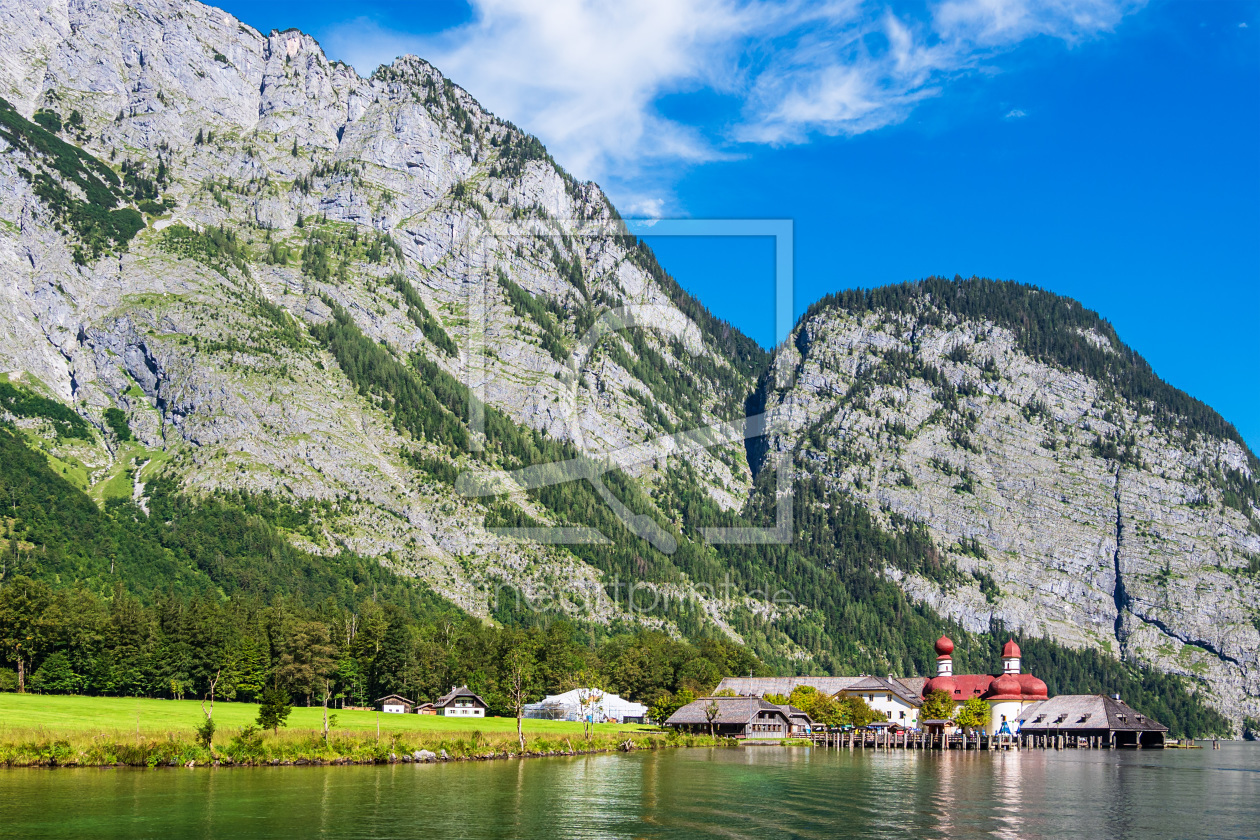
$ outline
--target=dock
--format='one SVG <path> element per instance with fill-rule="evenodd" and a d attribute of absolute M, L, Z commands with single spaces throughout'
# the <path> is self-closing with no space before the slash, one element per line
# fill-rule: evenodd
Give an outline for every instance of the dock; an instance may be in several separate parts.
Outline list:
<path fill-rule="evenodd" d="M 794 735 L 795 739 L 810 741 L 815 747 L 856 750 L 862 749 L 953 750 L 1011 750 L 1118 749 L 1114 740 L 1100 736 L 1088 736 L 1072 734 L 1045 735 L 1041 734 L 989 735 L 985 733 L 953 734 L 859 730 L 837 730 Z M 1145 748 L 1163 748 L 1163 743 Z M 1144 748 L 1140 745 L 1125 745 L 1130 748 Z"/>

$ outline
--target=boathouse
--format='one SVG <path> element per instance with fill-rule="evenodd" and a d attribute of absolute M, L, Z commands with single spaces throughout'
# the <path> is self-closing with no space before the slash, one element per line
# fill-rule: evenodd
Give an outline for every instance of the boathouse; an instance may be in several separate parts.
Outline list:
<path fill-rule="evenodd" d="M 680 708 L 662 724 L 684 731 L 707 734 L 711 731 L 708 713 L 715 704 L 716 713 L 712 721 L 712 729 L 715 734 L 722 737 L 775 739 L 787 737 L 792 733 L 792 722 L 784 708 L 756 697 L 708 697 L 699 699 Z"/>
<path fill-rule="evenodd" d="M 1115 696 L 1099 695 L 1059 695 L 1025 709 L 1019 720 L 1019 733 L 1024 736 L 1035 736 L 1053 739 L 1059 736 L 1075 736 L 1078 743 L 1081 738 L 1102 747 L 1163 747 L 1168 728 L 1152 718 L 1136 711 Z"/>

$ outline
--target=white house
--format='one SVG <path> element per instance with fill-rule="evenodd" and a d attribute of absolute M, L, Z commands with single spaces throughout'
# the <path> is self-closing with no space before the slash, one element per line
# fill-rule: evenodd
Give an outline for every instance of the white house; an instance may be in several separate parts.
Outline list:
<path fill-rule="evenodd" d="M 438 715 L 452 717 L 485 717 L 487 706 L 485 701 L 465 686 L 452 687 L 451 691 L 434 701 L 433 706 Z"/>
<path fill-rule="evenodd" d="M 908 729 L 917 729 L 921 698 L 900 680 L 890 677 L 886 679 L 875 676 L 866 676 L 861 680 L 841 689 L 834 695 L 838 698 L 849 697 L 857 697 L 863 700 L 875 711 L 883 715 L 887 721 Z"/>
<path fill-rule="evenodd" d="M 626 700 L 615 694 L 604 693 L 592 688 L 577 688 L 561 694 L 547 696 L 542 701 L 524 706 L 524 716 L 528 718 L 575 721 L 590 719 L 600 722 L 612 719 L 620 723 L 642 723 L 648 713 L 648 709 L 645 705 Z"/>

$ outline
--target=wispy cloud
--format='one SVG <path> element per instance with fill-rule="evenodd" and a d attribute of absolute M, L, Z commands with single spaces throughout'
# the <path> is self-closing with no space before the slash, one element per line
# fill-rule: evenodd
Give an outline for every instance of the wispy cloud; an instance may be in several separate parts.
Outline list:
<path fill-rule="evenodd" d="M 1015 120 L 1023 118 L 1027 116 L 1026 112 L 1021 109 L 1016 108 L 1010 110 L 1005 114 L 1004 119 L 1011 120 Z"/>
<path fill-rule="evenodd" d="M 991 63 L 1000 53 L 1034 37 L 1049 37 L 1072 45 L 1110 31 L 1147 0 L 939 0 L 904 11 L 886 0 L 644 0 L 632 4 L 605 0 L 472 0 L 474 15 L 470 23 L 432 36 L 407 35 L 359 19 L 334 30 L 323 39 L 333 53 L 365 72 L 407 51 L 426 57 L 492 110 L 542 138 L 559 160 L 581 177 L 606 179 L 613 171 L 625 178 L 657 167 L 695 164 L 739 153 L 741 144 L 787 144 L 804 142 L 816 134 L 859 134 L 904 120 L 919 101 L 940 95 L 956 77 Z M 663 96 L 701 91 L 729 104 L 730 118 L 694 124 L 662 114 Z M 645 209 L 661 199 L 643 196 Z"/>

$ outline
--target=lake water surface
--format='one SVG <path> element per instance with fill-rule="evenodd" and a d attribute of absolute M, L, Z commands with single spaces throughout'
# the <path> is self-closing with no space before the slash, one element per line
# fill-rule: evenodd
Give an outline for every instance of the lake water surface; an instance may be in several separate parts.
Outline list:
<path fill-rule="evenodd" d="M 7 838 L 535 838 L 542 840 L 576 837 L 922 838 L 1260 838 L 1260 744 L 1222 744 L 1222 750 L 1083 751 L 1002 753 L 844 751 L 771 747 L 685 749 L 593 756 L 429 765 L 206 769 L 0 769 L 0 836 Z"/>

